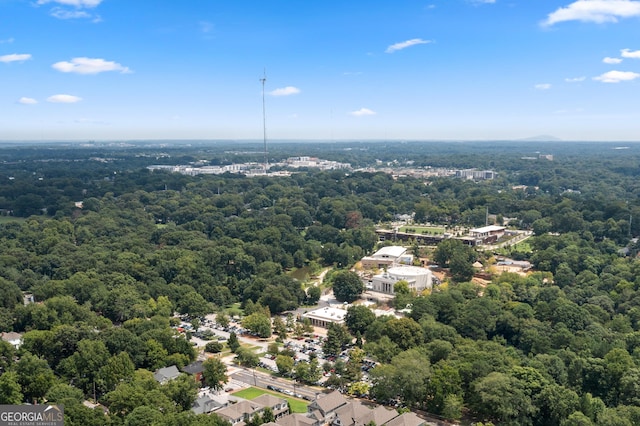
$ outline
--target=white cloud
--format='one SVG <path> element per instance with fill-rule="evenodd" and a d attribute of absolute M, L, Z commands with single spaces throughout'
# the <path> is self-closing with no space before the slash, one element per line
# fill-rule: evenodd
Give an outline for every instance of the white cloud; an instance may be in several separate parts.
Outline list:
<path fill-rule="evenodd" d="M 18 101 L 18 103 L 26 105 L 30 105 L 37 104 L 38 102 L 37 100 L 32 98 L 26 97 L 21 97 Z"/>
<path fill-rule="evenodd" d="M 636 16 L 640 16 L 640 1 L 630 0 L 577 0 L 570 4 L 566 7 L 557 9 L 556 11 L 549 14 L 543 25 L 550 26 L 560 22 L 571 21 L 576 21 L 600 23 L 610 22 L 615 23 L 621 18 L 627 18 Z"/>
<path fill-rule="evenodd" d="M 640 50 L 632 51 L 629 49 L 622 49 L 621 52 L 621 56 L 625 58 L 640 59 Z"/>
<path fill-rule="evenodd" d="M 103 21 L 99 15 L 95 15 L 86 11 L 86 9 L 93 9 L 100 5 L 103 0 L 38 0 L 36 4 L 41 5 L 52 3 L 61 6 L 55 6 L 51 8 L 50 15 L 56 18 L 65 20 L 70 19 L 91 19 L 95 23 Z"/>
<path fill-rule="evenodd" d="M 376 112 L 373 111 L 367 108 L 361 108 L 361 109 L 354 111 L 353 111 L 349 113 L 350 115 L 359 117 L 362 116 L 369 116 L 376 115 Z"/>
<path fill-rule="evenodd" d="M 60 8 L 53 8 L 51 11 L 51 16 L 60 19 L 76 19 L 91 18 L 94 16 L 82 10 L 68 10 Z"/>
<path fill-rule="evenodd" d="M 300 89 L 297 88 L 292 86 L 287 86 L 287 87 L 275 89 L 269 93 L 272 96 L 288 96 L 298 94 L 300 93 Z"/>
<path fill-rule="evenodd" d="M 620 58 L 606 57 L 604 58 L 603 58 L 602 62 L 608 64 L 618 64 L 622 62 L 624 60 Z"/>
<path fill-rule="evenodd" d="M 604 83 L 617 83 L 625 81 L 631 81 L 640 78 L 640 73 L 637 73 L 629 71 L 617 71 L 613 70 L 615 71 L 610 71 L 603 74 L 599 76 L 592 78 L 595 80 L 600 81 Z"/>
<path fill-rule="evenodd" d="M 8 63 L 13 62 L 22 62 L 28 60 L 32 58 L 32 54 L 10 54 L 6 55 L 0 56 L 0 62 Z"/>
<path fill-rule="evenodd" d="M 496 0 L 468 0 L 470 3 L 475 4 L 492 4 L 496 3 Z"/>
<path fill-rule="evenodd" d="M 11 37 L 11 38 L 0 40 L 0 44 L 8 43 L 12 43 L 14 42 L 14 38 Z"/>
<path fill-rule="evenodd" d="M 82 98 L 73 95 L 63 94 L 56 94 L 58 95 L 54 95 L 47 98 L 47 101 L 53 103 L 76 103 L 82 100 Z"/>
<path fill-rule="evenodd" d="M 586 77 L 582 76 L 578 77 L 570 78 L 565 78 L 565 82 L 571 83 L 575 83 L 585 81 L 586 79 Z"/>
<path fill-rule="evenodd" d="M 551 84 L 547 83 L 546 83 L 535 84 L 534 88 L 538 90 L 549 90 L 552 86 Z"/>
<path fill-rule="evenodd" d="M 70 61 L 64 61 L 58 62 L 52 65 L 53 68 L 61 72 L 84 74 L 97 74 L 103 72 L 118 71 L 121 73 L 131 73 L 131 70 L 127 67 L 125 67 L 118 63 L 111 61 L 106 61 L 100 58 L 96 58 L 78 57 L 79 58 L 74 58 Z"/>
<path fill-rule="evenodd" d="M 67 6 L 73 6 L 79 8 L 94 8 L 98 6 L 104 0 L 37 0 L 37 4 L 41 5 L 51 3 L 55 3 Z"/>
<path fill-rule="evenodd" d="M 420 38 L 415 38 L 406 41 L 393 44 L 388 47 L 385 52 L 388 53 L 393 53 L 396 51 L 404 49 L 413 46 L 421 44 L 428 44 L 433 42 L 430 40 L 424 40 Z"/>

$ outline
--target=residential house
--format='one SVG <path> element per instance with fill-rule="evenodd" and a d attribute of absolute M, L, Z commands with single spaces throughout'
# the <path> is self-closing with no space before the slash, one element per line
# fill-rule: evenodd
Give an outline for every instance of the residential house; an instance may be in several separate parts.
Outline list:
<path fill-rule="evenodd" d="M 379 405 L 372 409 L 369 409 L 364 415 L 359 417 L 355 419 L 354 426 L 365 426 L 372 423 L 378 425 L 385 425 L 390 421 L 398 416 L 398 412 L 394 409 L 388 409 L 381 405 Z"/>
<path fill-rule="evenodd" d="M 321 421 L 325 424 L 330 424 L 335 416 L 336 410 L 346 404 L 347 404 L 347 399 L 338 391 L 336 390 L 330 393 L 318 395 L 314 401 L 307 406 L 307 411 L 312 417 L 319 421 Z"/>
<path fill-rule="evenodd" d="M 234 426 L 242 426 L 255 415 L 261 415 L 265 407 L 261 404 L 254 401 L 243 400 L 223 408 L 217 411 L 216 414 L 222 418 L 230 422 Z"/>
<path fill-rule="evenodd" d="M 204 369 L 202 360 L 199 360 L 187 365 L 182 368 L 182 372 L 192 375 L 197 383 L 203 383 L 203 375 Z"/>
<path fill-rule="evenodd" d="M 165 383 L 178 377 L 181 373 L 175 365 L 172 366 L 161 368 L 154 372 L 154 379 L 161 384 L 165 384 Z"/>
<path fill-rule="evenodd" d="M 286 415 L 289 414 L 289 407 L 287 402 L 284 398 L 279 398 L 273 395 L 265 393 L 253 399 L 253 401 L 271 409 L 276 419 L 277 419 Z"/>
<path fill-rule="evenodd" d="M 1 335 L 2 340 L 12 345 L 15 349 L 19 349 L 22 344 L 22 334 L 14 332 L 2 332 Z"/>
<path fill-rule="evenodd" d="M 427 424 L 431 424 L 433 423 L 428 423 L 424 420 L 419 417 L 413 412 L 407 412 L 402 414 L 387 422 L 385 426 L 422 426 Z"/>
<path fill-rule="evenodd" d="M 316 419 L 309 414 L 306 415 L 301 413 L 295 413 L 287 415 L 280 418 L 277 422 L 279 426 L 322 426 L 322 421 Z"/>
<path fill-rule="evenodd" d="M 195 400 L 191 410 L 193 412 L 196 414 L 206 414 L 210 413 L 215 410 L 220 408 L 222 405 L 218 402 L 214 400 L 210 397 L 205 395 L 199 397 Z"/>
<path fill-rule="evenodd" d="M 339 407 L 335 411 L 335 415 L 332 420 L 331 425 L 334 426 L 353 426 L 356 424 L 356 420 L 366 415 L 371 409 L 361 402 L 359 401 L 351 401 Z"/>

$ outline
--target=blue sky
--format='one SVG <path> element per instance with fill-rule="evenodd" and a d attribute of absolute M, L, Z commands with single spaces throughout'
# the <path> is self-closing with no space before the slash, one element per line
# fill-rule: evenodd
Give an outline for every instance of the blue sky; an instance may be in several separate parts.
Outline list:
<path fill-rule="evenodd" d="M 0 140 L 262 139 L 262 86 L 260 81 L 266 69 L 265 98 L 268 139 L 484 140 L 524 138 L 547 134 L 566 140 L 640 140 L 640 0 L 349 0 L 0 0 Z"/>

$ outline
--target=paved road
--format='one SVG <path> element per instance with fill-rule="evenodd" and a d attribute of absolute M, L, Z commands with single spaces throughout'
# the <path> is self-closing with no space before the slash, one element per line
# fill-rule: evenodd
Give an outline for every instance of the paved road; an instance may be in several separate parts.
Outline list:
<path fill-rule="evenodd" d="M 279 378 L 268 375 L 261 372 L 249 369 L 242 369 L 230 374 L 232 379 L 257 387 L 264 388 L 266 389 L 269 385 L 288 391 L 297 396 L 309 400 L 314 400 L 317 394 L 322 393 L 321 390 L 292 382 L 294 381 Z"/>

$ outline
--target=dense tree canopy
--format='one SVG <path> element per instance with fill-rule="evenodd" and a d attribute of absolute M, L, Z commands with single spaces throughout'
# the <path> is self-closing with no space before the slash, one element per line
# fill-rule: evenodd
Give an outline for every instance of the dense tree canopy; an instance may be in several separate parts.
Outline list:
<path fill-rule="evenodd" d="M 341 302 L 352 302 L 356 300 L 364 290 L 364 284 L 358 274 L 351 271 L 337 271 L 332 277 L 333 292 L 337 300 Z"/>
<path fill-rule="evenodd" d="M 349 270 L 357 260 L 377 248 L 376 226 L 385 227 L 398 215 L 413 215 L 414 222 L 432 222 L 453 235 L 458 229 L 484 225 L 487 211 L 499 222 L 534 232 L 525 244 L 483 254 L 450 238 L 435 248 L 417 247 L 453 274 L 449 283 L 423 295 L 403 294 L 412 310 L 407 318 L 373 317 L 359 307 L 349 310 L 345 327 L 331 327 L 324 351 L 337 355 L 354 341 L 362 343 L 367 356 L 381 362 L 372 371 L 371 394 L 381 401 L 396 401 L 454 419 L 464 413 L 478 420 L 504 424 L 562 425 L 577 424 L 637 424 L 639 419 L 640 265 L 638 261 L 640 226 L 639 146 L 617 151 L 607 144 L 410 143 L 389 145 L 384 143 L 278 144 L 269 153 L 275 159 L 298 155 L 314 155 L 359 166 L 394 165 L 394 175 L 383 171 L 305 170 L 288 176 L 183 175 L 145 169 L 152 164 L 184 164 L 200 161 L 211 164 L 253 161 L 263 153 L 251 144 L 167 147 L 162 155 L 145 146 L 76 148 L 58 146 L 0 149 L 0 330 L 24 333 L 24 344 L 18 352 L 0 345 L 0 403 L 64 401 L 70 424 L 139 424 L 154 418 L 167 424 L 221 424 L 215 416 L 197 418 L 187 409 L 194 393 L 185 381 L 164 387 L 155 382 L 149 372 L 172 364 L 181 367 L 196 359 L 193 347 L 168 321 L 175 311 L 193 320 L 234 303 L 268 308 L 271 313 L 284 312 L 319 298 L 319 287 L 307 288 L 288 273 L 297 268 L 319 271 L 320 266 L 336 266 L 332 279 L 334 294 L 342 301 L 352 301 L 364 290 L 360 278 Z M 531 262 L 534 270 L 527 275 L 493 274 L 488 285 L 469 284 L 476 258 L 490 266 L 489 259 L 502 255 Z M 430 168 L 465 169 L 472 168 L 497 170 L 496 180 L 474 181 L 422 173 Z M 310 362 L 294 367 L 282 357 L 280 367 L 308 382 L 317 377 L 319 366 Z M 109 408 L 108 418 L 83 406 L 80 401 L 94 393 Z M 341 379 L 357 378 L 357 366 L 336 366 Z M 250 320 L 256 333 L 266 335 L 265 320 L 257 315 Z M 235 347 L 239 362 L 254 366 L 254 355 Z M 553 162 L 536 156 L 535 151 L 554 153 Z M 37 303 L 23 305 L 24 292 L 33 295 Z"/>

